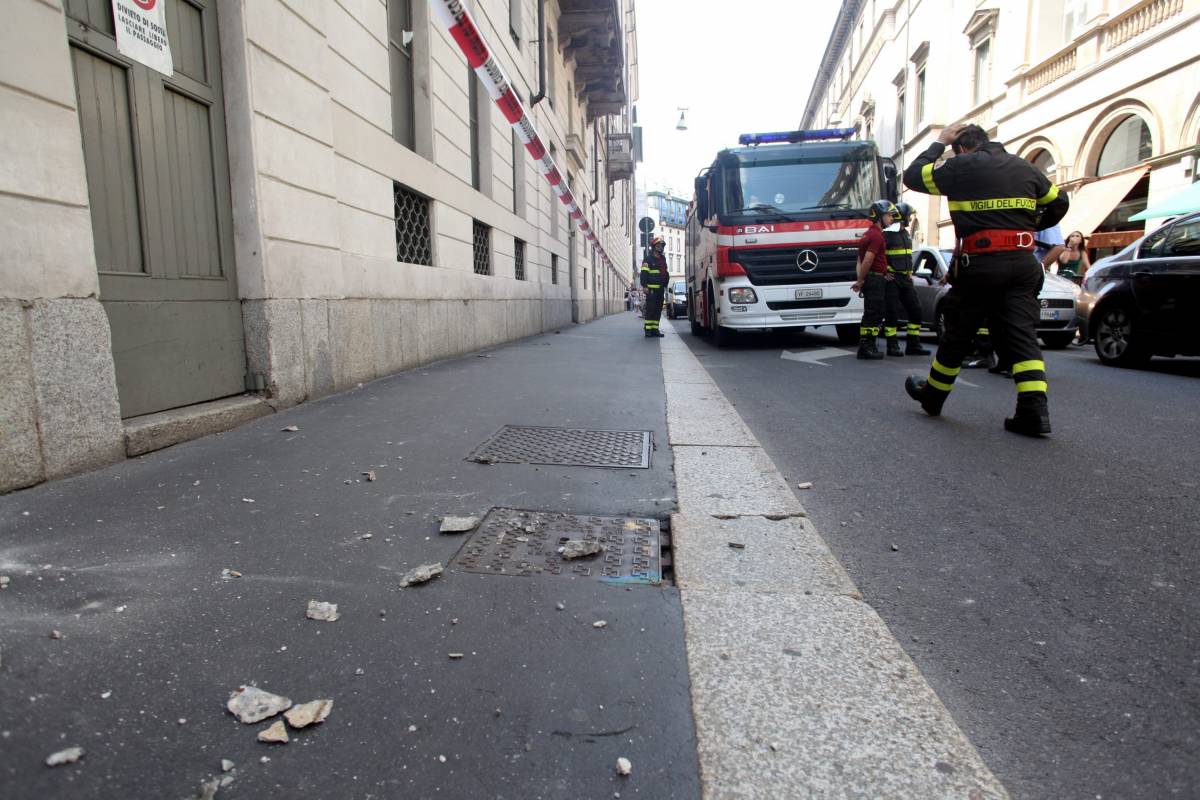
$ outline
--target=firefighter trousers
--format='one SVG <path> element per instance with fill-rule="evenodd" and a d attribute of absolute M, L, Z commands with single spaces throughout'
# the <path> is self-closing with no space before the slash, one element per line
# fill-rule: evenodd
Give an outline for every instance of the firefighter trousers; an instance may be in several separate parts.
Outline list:
<path fill-rule="evenodd" d="M 886 302 L 885 298 L 887 281 L 882 273 L 876 272 L 868 272 L 862 290 L 864 301 L 864 311 L 860 326 L 860 338 L 875 338 L 879 336 L 885 313 Z"/>
<path fill-rule="evenodd" d="M 902 317 L 906 322 L 905 334 L 910 337 L 920 337 L 922 318 L 919 300 L 910 273 L 902 272 L 891 272 L 892 280 L 885 282 L 885 301 L 884 334 L 890 339 L 898 334 L 898 322 Z"/>
<path fill-rule="evenodd" d="M 929 392 L 945 396 L 951 391 L 965 357 L 975 349 L 976 334 L 981 327 L 988 327 L 993 344 L 1003 363 L 1011 365 L 1018 396 L 1018 407 L 1045 408 L 1047 403 L 1047 385 L 1045 368 L 1037 336 L 1040 313 L 1038 297 L 1044 278 L 1043 268 L 1030 252 L 1013 252 L 971 256 L 960 266 L 944 301 L 946 330 L 933 361 L 927 385 Z"/>
<path fill-rule="evenodd" d="M 664 289 L 660 286 L 647 286 L 646 291 L 646 298 L 644 302 L 644 331 L 649 332 L 655 332 L 659 330 L 664 300 Z"/>

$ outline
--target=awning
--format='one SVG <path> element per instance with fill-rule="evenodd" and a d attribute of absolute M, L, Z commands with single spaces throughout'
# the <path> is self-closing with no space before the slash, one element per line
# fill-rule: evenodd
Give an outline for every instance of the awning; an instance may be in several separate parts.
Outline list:
<path fill-rule="evenodd" d="M 1145 210 L 1131 217 L 1129 221 L 1139 221 L 1148 219 L 1182 215 L 1200 211 L 1200 182 L 1197 182 L 1163 202 Z"/>
<path fill-rule="evenodd" d="M 1069 193 L 1070 206 L 1066 215 L 1058 224 L 1065 237 L 1073 231 L 1081 231 L 1086 237 L 1094 231 L 1125 197 L 1146 172 L 1146 168 L 1141 168 L 1103 178 L 1083 186 Z"/>

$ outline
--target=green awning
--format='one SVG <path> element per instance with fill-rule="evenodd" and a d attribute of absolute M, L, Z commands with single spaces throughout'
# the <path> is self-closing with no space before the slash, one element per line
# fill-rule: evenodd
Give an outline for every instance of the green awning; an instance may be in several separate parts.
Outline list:
<path fill-rule="evenodd" d="M 1131 217 L 1129 221 L 1140 221 L 1148 219 L 1182 215 L 1200 211 L 1200 181 L 1192 184 L 1187 188 L 1163 202 L 1147 209 Z"/>

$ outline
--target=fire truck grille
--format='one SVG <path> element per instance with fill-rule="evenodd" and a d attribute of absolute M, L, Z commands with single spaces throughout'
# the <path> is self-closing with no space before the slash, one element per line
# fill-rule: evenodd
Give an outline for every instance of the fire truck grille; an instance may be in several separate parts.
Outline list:
<path fill-rule="evenodd" d="M 788 285 L 841 282 L 852 282 L 856 279 L 857 248 L 851 244 L 837 245 L 815 245 L 804 247 L 789 247 L 754 249 L 732 249 L 729 255 L 730 260 L 739 263 L 745 270 L 752 284 L 759 286 Z M 805 260 L 799 257 L 806 249 L 817 255 L 817 265 L 810 271 L 802 271 L 799 264 Z"/>

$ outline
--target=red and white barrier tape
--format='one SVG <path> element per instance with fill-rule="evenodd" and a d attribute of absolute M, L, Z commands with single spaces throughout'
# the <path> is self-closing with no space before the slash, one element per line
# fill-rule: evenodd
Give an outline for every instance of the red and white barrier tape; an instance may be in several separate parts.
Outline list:
<path fill-rule="evenodd" d="M 499 64 L 490 51 L 473 19 L 458 0 L 430 0 L 435 14 L 449 32 L 495 102 L 534 160 L 539 171 L 547 180 L 586 239 L 594 244 L 602 260 L 608 265 L 613 265 L 558 168 Z"/>

